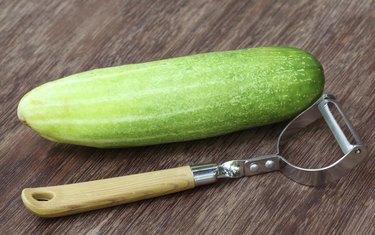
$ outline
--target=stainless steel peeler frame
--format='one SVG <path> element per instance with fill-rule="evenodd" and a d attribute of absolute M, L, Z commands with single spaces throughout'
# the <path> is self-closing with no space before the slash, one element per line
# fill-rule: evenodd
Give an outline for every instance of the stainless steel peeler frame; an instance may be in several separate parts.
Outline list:
<path fill-rule="evenodd" d="M 196 186 L 208 184 L 216 182 L 219 178 L 238 178 L 276 171 L 280 171 L 286 176 L 296 182 L 304 185 L 317 186 L 327 184 L 335 181 L 340 178 L 357 165 L 367 155 L 367 150 L 359 136 L 337 102 L 334 96 L 329 94 L 323 94 L 321 98 L 319 99 L 307 109 L 292 120 L 283 130 L 279 136 L 277 142 L 277 153 L 252 158 L 245 160 L 234 160 L 226 162 L 220 165 L 214 163 L 194 165 L 191 166 L 193 173 Z M 282 156 L 281 147 L 286 141 L 290 137 L 297 132 L 315 121 L 323 117 L 333 134 L 343 153 L 342 157 L 334 163 L 326 167 L 313 169 L 309 168 L 304 168 L 293 165 Z M 353 137 L 355 143 L 351 143 L 338 123 L 331 110 L 330 104 L 337 109 L 350 133 Z"/>

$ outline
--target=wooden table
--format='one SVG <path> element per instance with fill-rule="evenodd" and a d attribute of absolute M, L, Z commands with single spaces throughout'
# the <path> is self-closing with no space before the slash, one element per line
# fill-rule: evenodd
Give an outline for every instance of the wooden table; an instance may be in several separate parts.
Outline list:
<path fill-rule="evenodd" d="M 375 72 L 375 4 L 373 0 L 353 1 L 348 0 L 252 1 L 90 1 L 4 0 L 0 3 L 0 219 L 0 234 L 83 234 L 265 234 L 375 234 L 375 162 L 374 158 Z M 284 124 L 262 127 L 204 140 L 147 147 L 105 150 L 59 144 L 45 140 L 19 122 L 16 115 L 17 103 L 26 92 L 43 83 L 71 74 L 95 68 L 147 61 L 211 51 L 263 46 L 264 45 L 285 45 L 303 48 L 313 53 L 324 65 L 326 77 L 326 91 L 335 94 L 360 134 L 369 147 L 369 155 L 366 160 L 335 184 L 319 188 L 301 186 L 276 173 L 235 180 L 159 198 L 67 217 L 51 219 L 39 218 L 25 209 L 20 197 L 22 188 L 71 183 L 118 176 L 203 162 L 220 162 L 273 152 L 276 138 Z M 340 155 L 337 146 L 322 122 L 307 132 L 308 138 L 296 138 L 290 148 L 300 163 L 314 166 L 332 161 Z M 318 138 L 308 134 L 321 131 Z"/>

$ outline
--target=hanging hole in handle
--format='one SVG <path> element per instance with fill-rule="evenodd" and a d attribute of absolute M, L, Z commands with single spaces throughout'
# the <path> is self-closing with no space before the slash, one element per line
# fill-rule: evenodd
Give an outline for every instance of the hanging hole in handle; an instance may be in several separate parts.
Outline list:
<path fill-rule="evenodd" d="M 42 192 L 40 193 L 32 193 L 32 198 L 38 201 L 43 202 L 49 201 L 53 199 L 54 197 L 54 195 L 52 193 L 48 192 Z"/>

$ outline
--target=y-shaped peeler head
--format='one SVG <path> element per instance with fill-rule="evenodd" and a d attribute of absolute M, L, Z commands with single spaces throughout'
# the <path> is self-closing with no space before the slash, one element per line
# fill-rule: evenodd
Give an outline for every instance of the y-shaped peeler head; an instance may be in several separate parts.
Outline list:
<path fill-rule="evenodd" d="M 325 94 L 307 109 L 291 121 L 284 129 L 281 133 L 277 142 L 278 154 L 280 161 L 280 171 L 289 178 L 299 183 L 314 186 L 322 185 L 333 182 L 340 178 L 357 165 L 367 155 L 367 150 L 362 141 L 349 120 L 343 112 L 333 95 Z M 333 134 L 343 153 L 343 157 L 342 157 L 331 165 L 321 168 L 311 169 L 313 168 L 304 168 L 293 165 L 282 156 L 281 148 L 287 139 L 297 132 L 320 118 L 323 117 Z M 332 113 L 332 108 L 336 108 L 353 138 L 354 143 L 351 143 L 338 123 Z"/>

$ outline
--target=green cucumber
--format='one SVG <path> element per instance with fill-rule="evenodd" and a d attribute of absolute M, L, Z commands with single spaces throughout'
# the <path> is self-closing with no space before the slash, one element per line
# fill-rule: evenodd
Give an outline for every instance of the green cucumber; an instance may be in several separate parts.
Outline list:
<path fill-rule="evenodd" d="M 322 93 L 324 86 L 324 75 L 321 63 L 310 54 L 300 49 L 284 47 L 266 47 L 207 53 L 137 64 L 132 64 L 115 67 L 97 69 L 72 75 L 37 87 L 24 96 L 18 106 L 18 118 L 47 139 L 59 142 L 96 147 L 116 147 L 139 146 L 202 139 L 248 128 L 282 121 L 293 117 L 313 103 Z"/>

